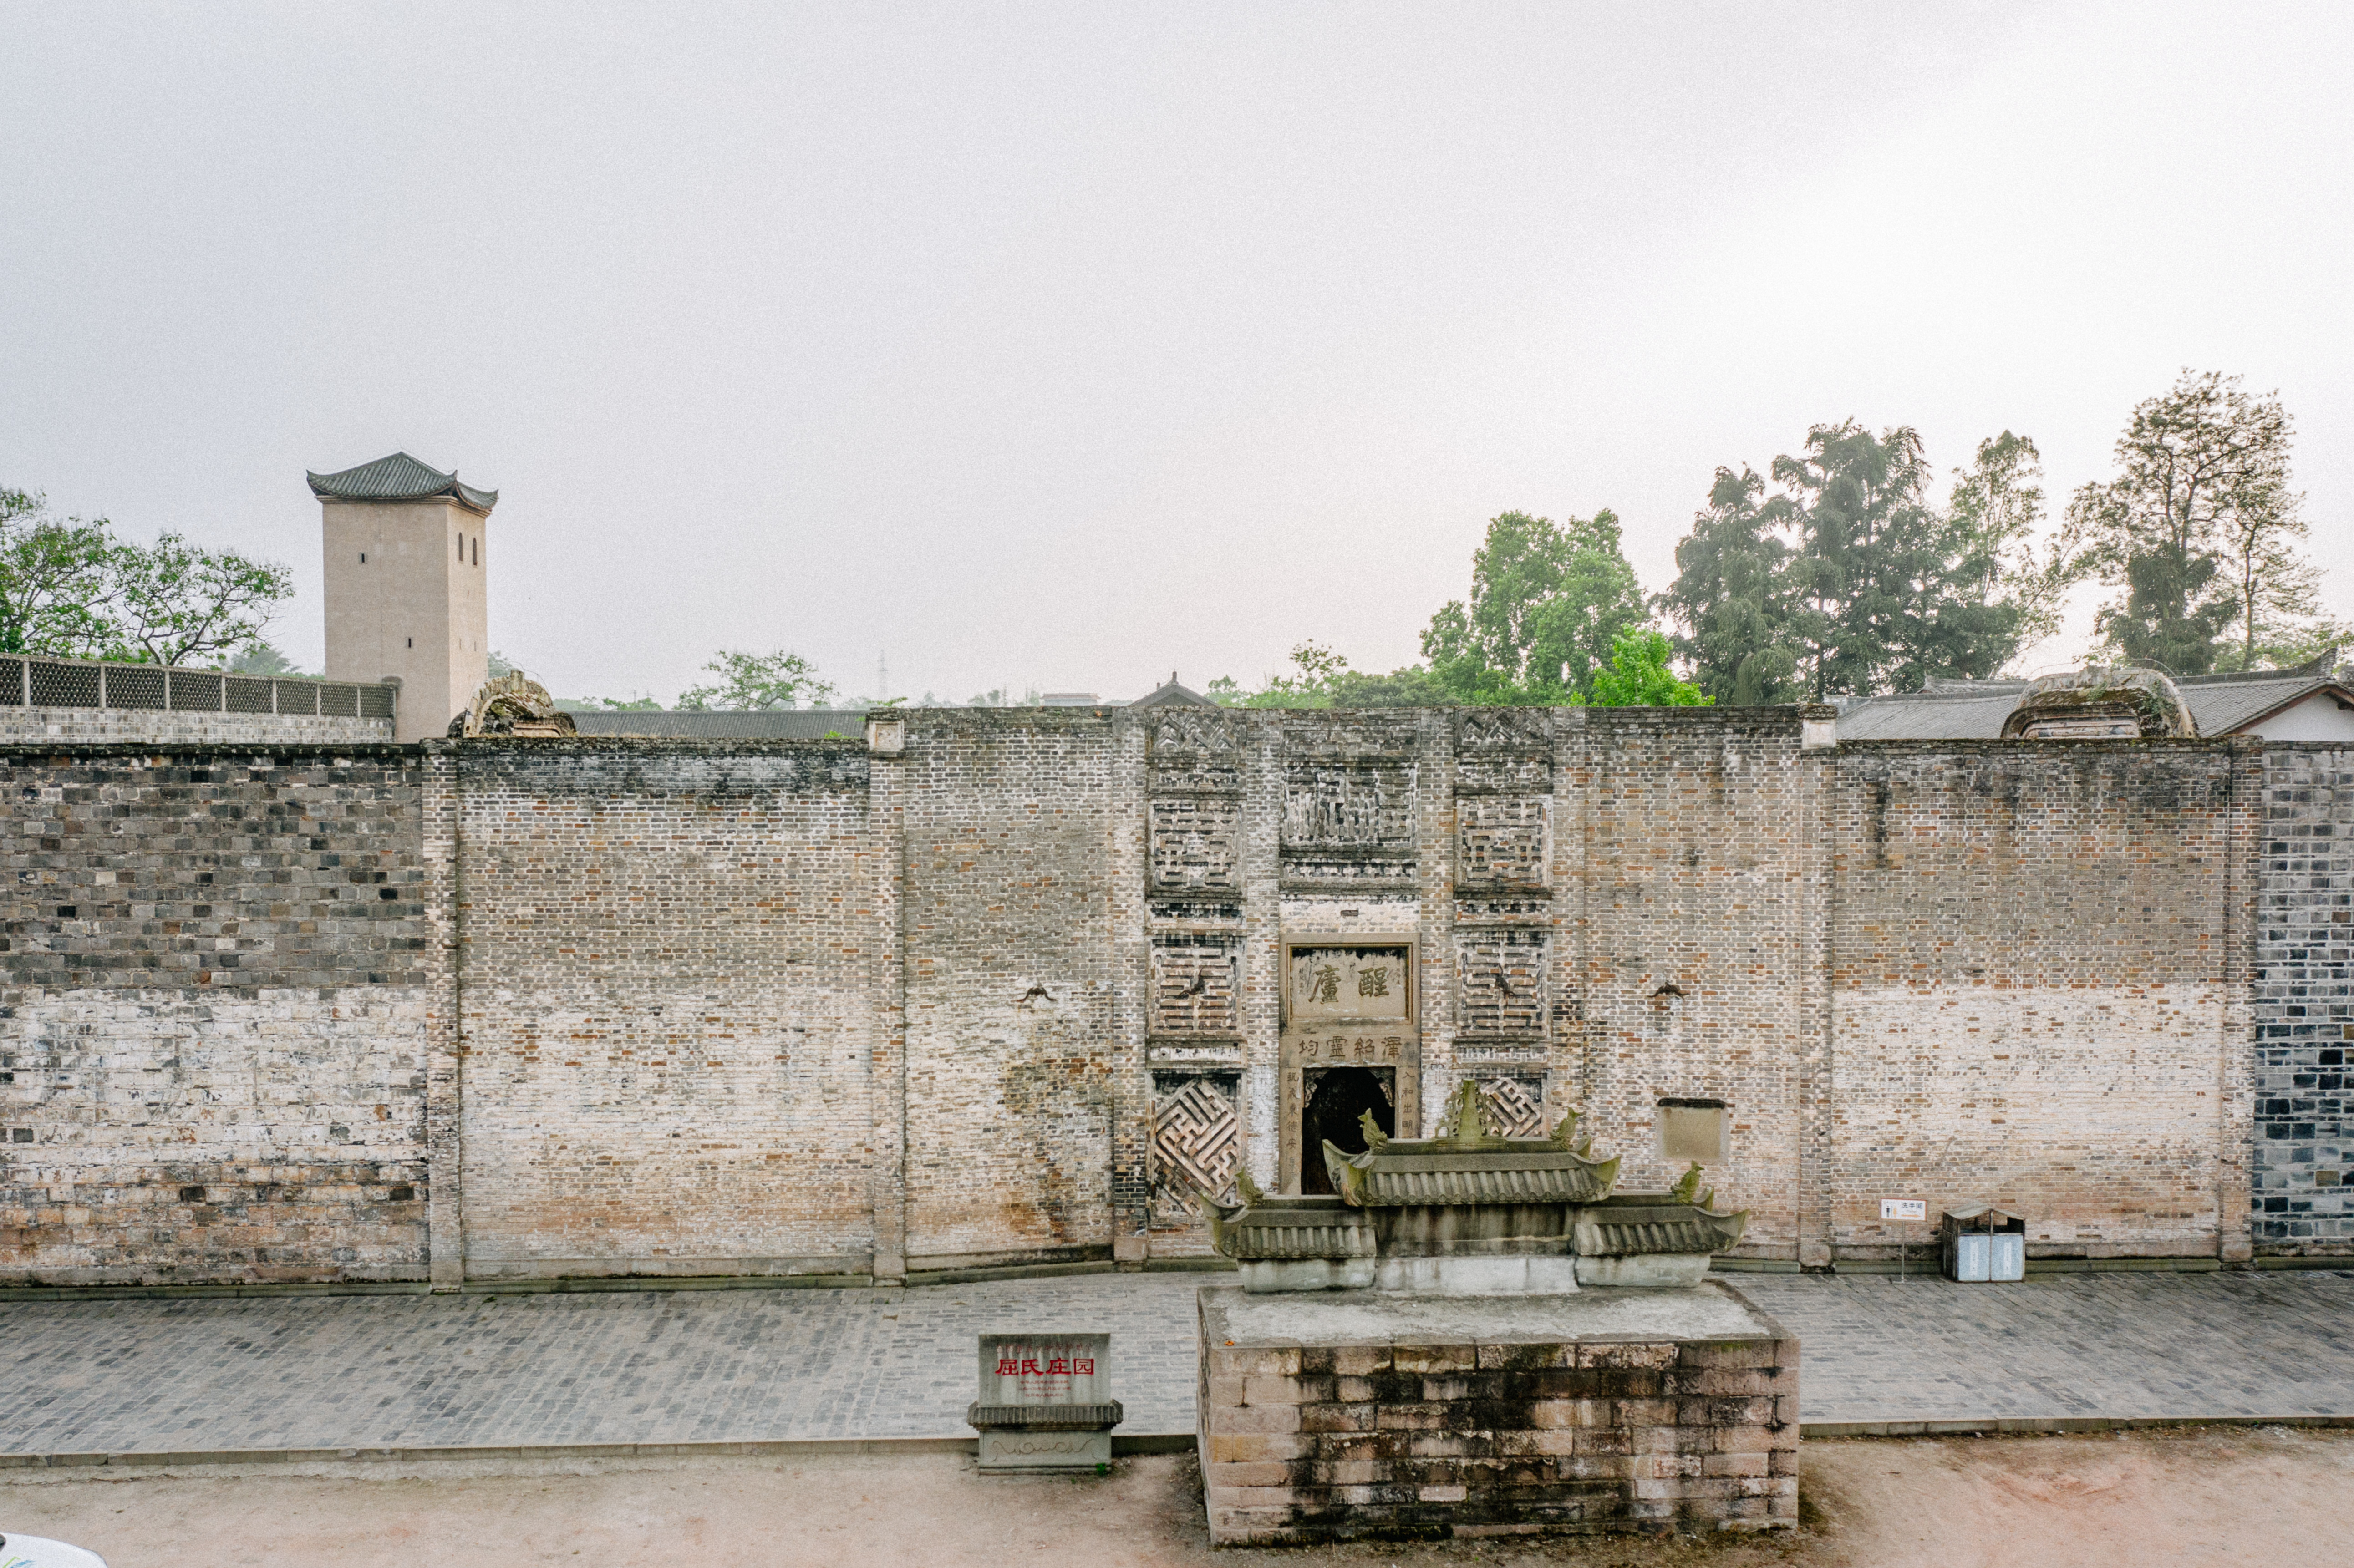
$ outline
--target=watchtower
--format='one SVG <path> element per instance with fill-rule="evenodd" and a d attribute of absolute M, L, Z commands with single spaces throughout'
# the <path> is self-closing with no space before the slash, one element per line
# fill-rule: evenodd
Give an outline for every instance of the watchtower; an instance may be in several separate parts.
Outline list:
<path fill-rule="evenodd" d="M 407 742 L 442 734 L 488 677 L 486 523 L 499 493 L 475 489 L 402 451 L 342 471 L 306 476 L 323 508 L 326 674 L 331 679 L 371 682 L 398 676 L 396 740 Z"/>

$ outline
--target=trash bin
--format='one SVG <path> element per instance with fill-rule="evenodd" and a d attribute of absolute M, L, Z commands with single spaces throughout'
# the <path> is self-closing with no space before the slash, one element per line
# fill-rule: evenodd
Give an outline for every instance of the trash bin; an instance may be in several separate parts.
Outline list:
<path fill-rule="evenodd" d="M 1944 1212 L 1941 1224 L 1942 1262 L 1945 1277 L 1959 1282 L 2012 1282 L 2023 1279 L 2026 1221 L 2021 1217 L 1984 1203 Z"/>

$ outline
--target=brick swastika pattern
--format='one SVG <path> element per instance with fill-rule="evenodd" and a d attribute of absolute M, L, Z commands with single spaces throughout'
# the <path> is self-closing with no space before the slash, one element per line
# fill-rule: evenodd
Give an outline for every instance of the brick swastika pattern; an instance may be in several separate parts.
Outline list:
<path fill-rule="evenodd" d="M 1189 1218 L 1194 1192 L 1219 1193 L 1231 1182 L 1240 1156 L 1239 1129 L 1230 1079 L 1204 1075 L 1186 1079 L 1156 1101 L 1154 1111 L 1154 1207 L 1159 1217 Z"/>
<path fill-rule="evenodd" d="M 1542 1079 L 1515 1076 L 1497 1076 L 1479 1079 L 1479 1090 L 1490 1129 L 1495 1135 L 1514 1138 L 1534 1138 L 1545 1135 Z"/>

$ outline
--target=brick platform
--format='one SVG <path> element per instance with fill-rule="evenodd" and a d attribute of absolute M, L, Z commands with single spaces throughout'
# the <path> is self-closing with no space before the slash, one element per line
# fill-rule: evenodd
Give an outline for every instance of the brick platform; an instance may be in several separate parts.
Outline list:
<path fill-rule="evenodd" d="M 1211 1537 L 1216 1544 L 1306 1543 L 1358 1538 L 1793 1528 L 1797 1514 L 1798 1341 L 1728 1287 L 1713 1283 L 1691 1291 L 1586 1291 L 1562 1297 L 1435 1298 L 1355 1292 L 1249 1298 L 1233 1286 L 1206 1287 L 1198 1294 L 1202 1349 L 1197 1418 Z"/>

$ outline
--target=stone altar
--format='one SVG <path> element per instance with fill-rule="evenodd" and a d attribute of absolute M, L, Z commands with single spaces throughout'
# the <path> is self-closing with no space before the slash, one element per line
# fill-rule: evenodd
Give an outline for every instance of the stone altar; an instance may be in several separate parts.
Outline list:
<path fill-rule="evenodd" d="M 1799 1343 L 1730 1287 L 1706 1278 L 1710 1257 L 1740 1238 L 1747 1213 L 1717 1210 L 1694 1165 L 1671 1192 L 1614 1194 L 1618 1160 L 1596 1160 L 1566 1115 L 1549 1139 L 1498 1137 L 1483 1124 L 1476 1086 L 1466 1083 L 1431 1139 L 1384 1139 L 1371 1127 L 1363 1154 L 1323 1146 L 1334 1195 L 1266 1195 L 1240 1178 L 1235 1204 L 1203 1199 L 1216 1247 L 1238 1263 L 1243 1281 L 1200 1291 L 1197 1432 L 1212 1538 L 1216 1544 L 1302 1543 L 1366 1537 L 1791 1528 L 1796 1523 Z"/>

